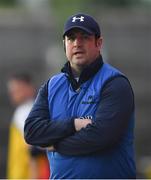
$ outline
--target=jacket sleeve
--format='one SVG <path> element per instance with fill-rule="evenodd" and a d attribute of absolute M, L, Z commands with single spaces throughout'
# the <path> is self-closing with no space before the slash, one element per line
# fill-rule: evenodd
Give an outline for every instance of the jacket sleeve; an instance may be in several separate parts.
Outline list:
<path fill-rule="evenodd" d="M 25 141 L 29 144 L 44 147 L 50 146 L 57 142 L 61 140 L 61 139 L 73 134 L 75 131 L 73 119 L 64 120 L 54 121 L 51 119 L 50 118 L 48 106 L 48 94 L 47 90 L 48 82 L 44 84 L 40 89 L 36 99 L 31 111 L 28 116 L 25 122 L 24 129 L 24 135 Z"/>
<path fill-rule="evenodd" d="M 57 152 L 67 155 L 82 155 L 97 152 L 101 152 L 111 148 L 119 142 L 128 125 L 128 121 L 134 109 L 134 98 L 132 90 L 130 85 L 127 79 L 123 77 L 116 77 L 116 78 L 107 83 L 104 87 L 101 95 L 101 99 L 100 103 L 96 112 L 96 121 L 77 132 L 73 135 L 62 140 L 58 143 L 55 146 Z"/>

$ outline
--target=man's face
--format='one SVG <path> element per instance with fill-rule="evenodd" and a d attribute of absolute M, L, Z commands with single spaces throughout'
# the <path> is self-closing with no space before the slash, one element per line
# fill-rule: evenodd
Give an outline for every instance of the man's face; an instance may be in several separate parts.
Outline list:
<path fill-rule="evenodd" d="M 78 29 L 72 29 L 65 37 L 65 41 L 64 39 L 66 54 L 68 60 L 69 60 L 72 67 L 80 67 L 85 66 L 90 64 L 99 56 L 102 43 L 102 38 L 98 38 L 96 39 L 94 35 L 90 35 L 85 32 L 85 31 Z"/>

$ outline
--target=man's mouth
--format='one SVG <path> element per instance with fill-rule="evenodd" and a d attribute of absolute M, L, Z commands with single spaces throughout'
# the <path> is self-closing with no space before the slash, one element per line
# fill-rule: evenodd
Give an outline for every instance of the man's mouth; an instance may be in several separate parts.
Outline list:
<path fill-rule="evenodd" d="M 77 51 L 72 54 L 76 55 L 80 55 L 85 53 L 82 51 Z"/>

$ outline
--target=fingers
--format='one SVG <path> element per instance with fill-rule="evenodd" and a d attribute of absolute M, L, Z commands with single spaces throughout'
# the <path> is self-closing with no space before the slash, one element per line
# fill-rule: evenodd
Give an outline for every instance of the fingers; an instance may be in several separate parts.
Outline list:
<path fill-rule="evenodd" d="M 82 130 L 81 129 L 86 127 L 87 125 L 92 123 L 92 120 L 90 119 L 86 119 L 76 118 L 74 121 L 74 123 L 76 131 Z"/>

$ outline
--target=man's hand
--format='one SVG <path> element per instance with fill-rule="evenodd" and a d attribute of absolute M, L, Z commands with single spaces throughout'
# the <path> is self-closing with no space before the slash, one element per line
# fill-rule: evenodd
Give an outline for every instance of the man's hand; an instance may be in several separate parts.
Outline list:
<path fill-rule="evenodd" d="M 84 119 L 76 118 L 75 120 L 74 118 L 74 123 L 76 131 L 80 131 L 81 129 L 86 127 L 87 125 L 92 123 L 92 120 L 90 119 Z"/>

